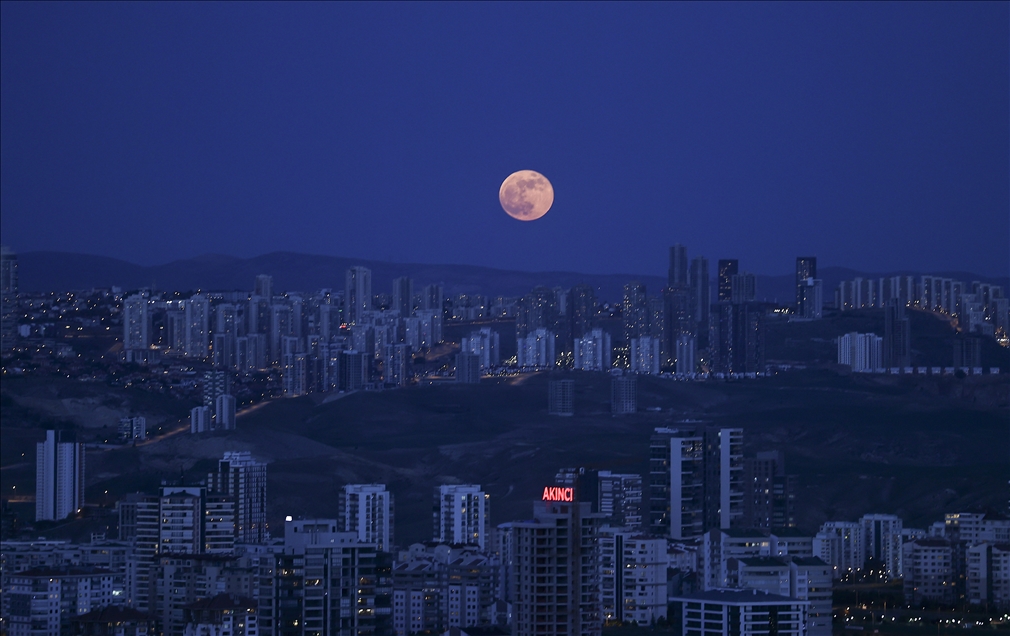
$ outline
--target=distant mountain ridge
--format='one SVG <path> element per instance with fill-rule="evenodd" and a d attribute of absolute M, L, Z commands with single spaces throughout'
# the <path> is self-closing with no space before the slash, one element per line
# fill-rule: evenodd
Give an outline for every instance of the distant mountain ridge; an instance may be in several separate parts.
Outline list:
<path fill-rule="evenodd" d="M 144 287 L 173 291 L 207 290 L 212 291 L 252 290 L 257 274 L 273 275 L 275 291 L 312 291 L 325 288 L 343 289 L 345 272 L 350 267 L 359 265 L 371 268 L 373 293 L 389 292 L 394 278 L 407 275 L 415 280 L 415 288 L 432 283 L 444 283 L 446 294 L 479 293 L 487 295 L 521 296 L 537 285 L 568 287 L 585 282 L 594 286 L 600 299 L 613 302 L 622 299 L 622 285 L 634 279 L 644 283 L 649 294 L 657 294 L 666 284 L 666 276 L 623 274 L 583 274 L 575 272 L 523 272 L 468 265 L 391 263 L 382 261 L 284 252 L 275 252 L 246 259 L 218 254 L 208 254 L 154 266 L 144 266 L 111 257 L 61 252 L 38 251 L 18 254 L 19 290 L 34 292 L 77 290 L 118 286 L 126 290 Z M 980 280 L 1010 288 L 1010 277 L 988 277 L 965 272 L 913 272 L 867 273 L 843 267 L 822 267 L 818 273 L 825 286 L 825 301 L 829 300 L 839 282 L 860 276 L 872 278 L 904 274 L 931 274 L 967 281 Z M 756 276 L 757 298 L 789 303 L 794 297 L 794 274 Z M 713 262 L 709 270 L 714 274 Z"/>

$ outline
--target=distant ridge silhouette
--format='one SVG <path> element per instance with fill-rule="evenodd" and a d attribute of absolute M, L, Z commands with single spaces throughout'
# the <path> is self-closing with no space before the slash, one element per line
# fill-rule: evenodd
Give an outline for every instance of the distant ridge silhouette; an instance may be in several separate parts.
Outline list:
<path fill-rule="evenodd" d="M 650 295 L 659 294 L 666 283 L 665 276 L 617 273 L 605 275 L 570 272 L 526 272 L 468 265 L 391 263 L 383 261 L 283 252 L 275 252 L 246 259 L 216 254 L 207 254 L 154 266 L 144 266 L 111 257 L 52 251 L 19 252 L 19 288 L 23 291 L 40 292 L 118 287 L 128 290 L 146 287 L 171 291 L 218 291 L 251 290 L 257 274 L 273 275 L 275 290 L 312 292 L 324 288 L 343 290 L 345 272 L 350 266 L 361 265 L 371 268 L 373 275 L 373 293 L 390 292 L 393 278 L 406 275 L 414 279 L 415 286 L 443 282 L 446 294 L 475 293 L 498 296 L 521 296 L 537 285 L 569 287 L 582 282 L 594 285 L 601 300 L 615 302 L 622 298 L 622 286 L 633 279 L 644 283 Z M 963 272 L 911 272 L 868 273 L 841 267 L 821 267 L 818 272 L 825 284 L 825 301 L 830 301 L 839 282 L 859 276 L 876 277 L 903 274 L 933 274 L 966 281 L 980 280 L 1010 288 L 1010 277 L 992 277 Z M 794 299 L 794 273 L 780 275 L 756 275 L 757 298 L 789 303 Z"/>

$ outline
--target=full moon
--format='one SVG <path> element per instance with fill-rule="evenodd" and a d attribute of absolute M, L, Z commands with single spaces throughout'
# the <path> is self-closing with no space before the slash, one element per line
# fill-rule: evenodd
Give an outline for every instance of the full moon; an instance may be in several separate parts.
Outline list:
<path fill-rule="evenodd" d="M 553 204 L 554 192 L 551 183 L 540 173 L 530 170 L 520 170 L 508 176 L 501 185 L 499 195 L 501 205 L 505 212 L 514 218 L 523 221 L 532 221 L 538 219 L 547 213 Z"/>

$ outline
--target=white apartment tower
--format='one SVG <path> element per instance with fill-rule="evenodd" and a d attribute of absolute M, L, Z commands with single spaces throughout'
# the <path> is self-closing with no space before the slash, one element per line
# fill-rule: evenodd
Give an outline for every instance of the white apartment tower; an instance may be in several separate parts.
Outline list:
<path fill-rule="evenodd" d="M 883 368 L 882 353 L 882 338 L 871 333 L 863 333 L 851 332 L 838 337 L 837 354 L 837 360 L 839 365 L 849 365 L 853 372 L 874 372 Z"/>
<path fill-rule="evenodd" d="M 204 406 L 199 406 L 191 409 L 191 433 L 193 434 L 206 432 L 212 430 L 212 412 L 210 407 Z"/>
<path fill-rule="evenodd" d="M 435 489 L 435 505 L 433 509 L 434 540 L 445 544 L 466 544 L 477 545 L 483 551 L 488 545 L 488 537 L 490 529 L 490 506 L 489 495 L 483 492 L 479 485 L 443 485 Z"/>
<path fill-rule="evenodd" d="M 676 341 L 675 358 L 675 372 L 678 374 L 687 374 L 694 373 L 697 367 L 696 339 L 693 335 L 687 334 L 679 334 Z"/>
<path fill-rule="evenodd" d="M 225 394 L 215 397 L 214 430 L 234 430 L 236 427 L 236 401 L 235 396 Z"/>
<path fill-rule="evenodd" d="M 499 333 L 488 328 L 484 328 L 473 332 L 467 337 L 463 337 L 461 343 L 461 352 L 479 355 L 481 373 L 488 373 L 492 367 L 497 366 L 500 362 L 500 338 Z"/>
<path fill-rule="evenodd" d="M 645 374 L 659 374 L 661 358 L 660 355 L 660 343 L 659 339 L 648 336 L 642 336 L 637 338 L 633 338 L 630 343 L 630 370 L 634 372 Z"/>
<path fill-rule="evenodd" d="M 123 306 L 123 323 L 124 333 L 123 348 L 129 350 L 147 349 L 150 344 L 149 324 L 150 322 L 148 308 L 149 301 L 146 293 L 138 293 L 125 298 Z"/>
<path fill-rule="evenodd" d="M 72 441 L 63 441 L 63 431 L 48 430 L 46 434 L 46 440 L 37 444 L 36 521 L 47 520 L 59 520 L 75 514 L 84 505 L 84 470 L 85 460 L 83 444 Z"/>
<path fill-rule="evenodd" d="M 536 368 L 553 367 L 555 360 L 555 334 L 543 328 L 539 328 L 532 331 L 525 337 L 517 339 L 517 362 L 519 367 L 532 367 Z"/>
<path fill-rule="evenodd" d="M 358 541 L 362 543 L 375 544 L 380 551 L 393 551 L 393 534 L 394 508 L 393 497 L 384 484 L 348 484 L 343 487 L 340 503 L 340 514 L 343 531 L 356 533 Z"/>
<path fill-rule="evenodd" d="M 601 329 L 593 329 L 587 334 L 575 340 L 574 345 L 574 368 L 587 371 L 605 371 L 610 369 L 612 365 L 612 346 L 610 334 L 605 332 Z"/>
<path fill-rule="evenodd" d="M 208 299 L 200 293 L 184 301 L 185 322 L 184 333 L 184 352 L 186 356 L 200 358 L 207 358 L 210 342 L 210 304 Z"/>

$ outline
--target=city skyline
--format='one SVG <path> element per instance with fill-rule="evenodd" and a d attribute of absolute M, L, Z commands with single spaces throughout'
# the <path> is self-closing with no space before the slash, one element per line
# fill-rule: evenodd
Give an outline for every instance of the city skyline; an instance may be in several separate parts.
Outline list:
<path fill-rule="evenodd" d="M 453 261 L 508 269 L 663 272 L 662 248 L 677 241 L 712 259 L 732 256 L 758 273 L 789 271 L 793 254 L 818 254 L 822 263 L 877 271 L 969 269 L 988 276 L 1006 273 L 1008 250 L 1007 54 L 1006 5 L 736 5 L 544 6 L 260 7 L 244 12 L 228 5 L 51 5 L 3 5 L 2 226 L 5 242 L 21 253 L 42 250 L 91 251 L 149 265 L 212 252 L 246 257 L 281 250 L 422 263 Z M 551 212 L 533 224 L 517 224 L 503 213 L 495 197 L 502 178 L 519 169 L 536 169 L 553 182 L 557 197 Z"/>
<path fill-rule="evenodd" d="M 1010 340 L 1010 3 L 30 3 L 0 2 L 0 435 L 0 632 L 14 636 L 417 636 L 421 634 L 552 636 L 827 636 L 845 631 L 918 636 L 1010 627 L 1010 519 L 1006 481 Z"/>

